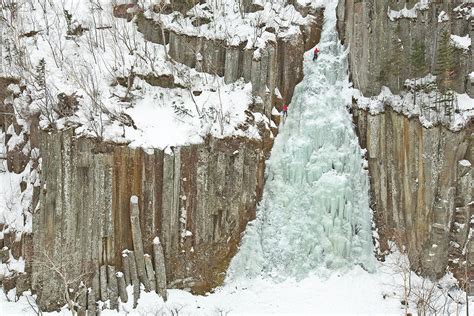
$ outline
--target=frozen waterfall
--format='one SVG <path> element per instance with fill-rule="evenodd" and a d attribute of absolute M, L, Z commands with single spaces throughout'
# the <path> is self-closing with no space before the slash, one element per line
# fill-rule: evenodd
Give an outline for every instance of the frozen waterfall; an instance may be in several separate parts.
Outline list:
<path fill-rule="evenodd" d="M 311 51 L 306 53 L 304 65 L 305 77 L 296 88 L 287 119 L 275 142 L 266 170 L 267 179 L 262 200 L 257 212 L 257 218 L 248 225 L 239 251 L 231 263 L 228 273 L 228 280 L 264 274 L 274 276 L 302 278 L 311 273 L 325 274 L 330 271 L 348 268 L 357 263 L 371 271 L 374 266 L 371 220 L 368 198 L 368 173 L 363 167 L 364 161 L 348 110 L 351 100 L 351 91 L 349 83 L 346 52 L 340 43 L 336 29 L 336 0 L 326 8 L 318 61 L 313 63 Z"/>

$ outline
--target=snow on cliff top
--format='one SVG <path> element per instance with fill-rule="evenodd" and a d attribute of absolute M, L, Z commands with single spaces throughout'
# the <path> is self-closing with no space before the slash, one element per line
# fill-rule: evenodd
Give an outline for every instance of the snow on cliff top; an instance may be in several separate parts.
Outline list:
<path fill-rule="evenodd" d="M 185 16 L 179 13 L 165 14 L 156 13 L 150 10 L 145 12 L 145 16 L 165 25 L 167 29 L 173 30 L 178 33 L 225 41 L 227 45 L 238 45 L 246 41 L 248 48 L 259 47 L 259 40 L 266 36 L 269 40 L 267 29 L 274 28 L 271 32 L 280 37 L 290 36 L 299 33 L 301 25 L 307 24 L 310 20 L 311 16 L 303 17 L 293 5 L 289 5 L 287 0 L 260 0 L 251 2 L 261 7 L 258 11 L 245 13 L 240 1 L 234 0 L 226 1 L 209 1 L 202 4 L 198 4 L 189 10 Z M 327 0 L 298 0 L 299 5 L 315 8 L 323 7 Z M 198 20 L 203 25 L 193 26 Z"/>
<path fill-rule="evenodd" d="M 20 8 L 4 36 L 10 40 L 4 42 L 3 49 L 7 52 L 3 66 L 4 75 L 22 78 L 21 89 L 17 86 L 10 87 L 15 96 L 13 103 L 18 116 L 36 111 L 41 113 L 40 123 L 43 128 L 55 127 L 59 129 L 75 128 L 76 134 L 97 137 L 120 143 L 127 143 L 134 147 L 155 148 L 164 148 L 202 142 L 203 138 L 210 134 L 216 137 L 239 136 L 258 138 L 259 134 L 255 125 L 246 123 L 253 114 L 246 111 L 252 102 L 251 85 L 240 82 L 225 84 L 223 78 L 199 72 L 167 59 L 164 46 L 146 42 L 134 23 L 113 17 L 111 1 L 99 0 L 95 2 L 68 0 L 41 1 L 32 0 Z M 73 114 L 59 115 L 56 106 L 60 101 L 60 93 L 75 97 L 77 109 Z M 2 7 L 2 14 L 7 17 L 13 15 L 7 7 Z M 24 55 L 7 54 L 15 51 L 25 51 Z M 156 82 L 168 81 L 163 87 L 157 86 Z M 265 117 L 255 116 L 264 121 Z"/>
<path fill-rule="evenodd" d="M 303 6 L 310 6 L 313 8 L 319 8 L 327 6 L 328 0 L 297 0 L 298 4 L 302 5 Z"/>
<path fill-rule="evenodd" d="M 387 15 L 391 21 L 393 21 L 404 18 L 411 19 L 416 19 L 419 11 L 427 10 L 432 0 L 420 0 L 414 4 L 411 8 L 407 8 L 407 4 L 400 10 L 394 10 L 389 7 L 387 13 Z M 462 4 L 461 4 L 452 10 L 455 14 L 454 18 L 463 18 L 467 20 L 474 17 L 474 2 L 471 0 L 464 0 Z M 446 12 L 442 11 L 438 17 L 438 24 L 449 20 L 449 16 Z"/>
<path fill-rule="evenodd" d="M 457 13 L 457 18 L 463 18 L 467 20 L 471 19 L 474 15 L 474 1 L 472 0 L 464 0 L 462 4 L 452 10 Z"/>
<path fill-rule="evenodd" d="M 441 95 L 433 87 L 436 80 L 435 76 L 429 74 L 427 77 L 414 79 L 405 81 L 405 89 L 398 95 L 394 95 L 388 87 L 382 87 L 380 94 L 376 96 L 368 97 L 363 96 L 360 90 L 354 89 L 354 97 L 357 101 L 356 106 L 361 109 L 367 110 L 372 114 L 376 114 L 384 112 L 385 106 L 389 106 L 397 112 L 404 114 L 409 117 L 417 116 L 424 127 L 428 128 L 438 123 L 442 123 L 454 131 L 460 130 L 463 127 L 474 117 L 474 99 L 466 94 L 453 93 L 452 106 L 442 106 L 439 100 L 448 98 Z M 413 90 L 416 86 L 417 90 L 421 88 L 427 91 L 419 91 L 414 95 Z M 451 101 L 445 101 L 451 104 Z"/>
<path fill-rule="evenodd" d="M 394 21 L 398 19 L 405 18 L 412 19 L 417 18 L 417 11 L 425 10 L 428 9 L 431 0 L 421 0 L 414 4 L 413 8 L 408 9 L 406 5 L 403 9 L 399 10 L 392 10 L 389 6 L 387 14 L 390 20 Z"/>

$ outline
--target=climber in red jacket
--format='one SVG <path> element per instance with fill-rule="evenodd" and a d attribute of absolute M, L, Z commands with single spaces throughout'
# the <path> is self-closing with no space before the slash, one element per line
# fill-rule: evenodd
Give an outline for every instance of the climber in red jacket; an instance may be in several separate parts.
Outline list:
<path fill-rule="evenodd" d="M 320 50 L 316 47 L 314 50 L 313 61 L 317 60 L 319 51 Z"/>
<path fill-rule="evenodd" d="M 286 119 L 288 110 L 288 105 L 285 104 L 283 107 L 283 115 Z"/>

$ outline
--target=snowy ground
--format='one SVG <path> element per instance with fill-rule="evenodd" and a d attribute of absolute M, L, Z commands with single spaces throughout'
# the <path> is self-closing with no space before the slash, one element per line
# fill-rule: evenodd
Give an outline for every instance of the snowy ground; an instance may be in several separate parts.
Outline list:
<path fill-rule="evenodd" d="M 403 257 L 395 253 L 387 258 L 385 263 L 377 262 L 377 272 L 370 273 L 357 266 L 346 272 L 336 272 L 326 279 L 313 275 L 301 281 L 288 280 L 279 283 L 266 279 L 256 279 L 246 282 L 228 284 L 218 289 L 212 294 L 205 296 L 196 296 L 180 290 L 168 290 L 169 299 L 165 304 L 156 293 L 142 293 L 137 309 L 133 309 L 130 302 L 120 305 L 120 312 L 108 310 L 104 310 L 101 315 L 170 315 L 178 309 L 180 315 L 257 315 L 270 314 L 303 315 L 332 315 L 336 314 L 355 315 L 404 315 L 406 306 L 400 303 L 404 298 L 403 279 L 408 276 L 406 262 Z M 416 302 L 420 297 L 425 296 L 433 289 L 431 305 L 440 315 L 466 315 L 465 295 L 462 291 L 457 290 L 452 279 L 448 276 L 434 286 L 412 273 L 412 288 L 408 311 L 416 313 Z M 0 310 L 3 315 L 35 315 L 27 300 L 33 303 L 34 299 L 30 295 L 22 296 L 18 302 L 8 302 L 3 294 L 0 294 Z M 58 313 L 46 313 L 46 315 L 70 315 L 70 312 L 65 309 Z M 474 305 L 474 299 L 470 299 L 471 310 Z M 13 300 L 14 290 L 8 296 Z M 133 290 L 129 286 L 129 298 Z M 430 310 L 429 314 L 433 314 L 435 310 Z"/>
<path fill-rule="evenodd" d="M 30 169 L 28 165 L 22 174 L 18 174 L 7 172 L 0 172 L 0 223 L 6 224 L 11 229 L 22 232 L 31 232 L 31 202 L 33 186 L 31 182 L 36 180 L 36 175 L 31 176 L 29 169 Z M 30 184 L 24 192 L 21 192 L 20 187 L 20 182 L 24 181 Z M 0 159 L 0 168 L 6 168 L 6 161 Z M 0 232 L 0 238 L 3 238 L 3 234 L 7 231 Z"/>

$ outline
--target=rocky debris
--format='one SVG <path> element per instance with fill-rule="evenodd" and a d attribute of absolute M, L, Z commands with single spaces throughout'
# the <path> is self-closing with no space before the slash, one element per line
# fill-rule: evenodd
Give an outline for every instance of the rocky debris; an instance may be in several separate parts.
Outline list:
<path fill-rule="evenodd" d="M 173 10 L 172 6 L 164 1 L 161 1 L 161 3 L 155 4 L 153 5 L 151 10 L 156 13 L 166 14 L 167 15 L 172 13 L 173 11 Z"/>
<path fill-rule="evenodd" d="M 16 284 L 16 295 L 18 296 L 22 295 L 22 293 L 31 289 L 31 276 L 25 273 L 19 273 L 17 277 Z"/>
<path fill-rule="evenodd" d="M 11 251 L 12 257 L 18 260 L 21 257 L 22 253 L 22 240 L 21 238 L 19 239 L 15 239 L 12 244 Z"/>
<path fill-rule="evenodd" d="M 3 230 L 3 242 L 5 247 L 10 248 L 11 248 L 16 238 L 16 232 L 8 226 L 6 225 Z"/>
<path fill-rule="evenodd" d="M 248 5 L 247 8 L 246 12 L 250 13 L 254 13 L 259 11 L 263 11 L 264 9 L 263 5 L 262 5 L 258 3 L 252 3 Z"/>
<path fill-rule="evenodd" d="M 208 18 L 196 18 L 192 21 L 192 25 L 195 27 L 197 27 L 207 24 L 208 24 L 212 21 Z"/>
<path fill-rule="evenodd" d="M 137 24 L 137 30 L 143 34 L 145 40 L 155 43 L 165 45 L 169 44 L 169 36 L 170 32 L 166 29 L 162 29 L 158 23 L 156 23 L 151 19 L 144 16 L 144 14 L 138 14 L 134 22 Z"/>
<path fill-rule="evenodd" d="M 165 88 L 185 88 L 180 84 L 175 82 L 175 79 L 173 75 L 169 74 L 164 74 L 158 75 L 150 73 L 149 74 L 143 75 L 137 75 L 139 78 L 145 81 L 149 84 L 153 86 L 157 86 Z"/>
<path fill-rule="evenodd" d="M 77 110 L 79 105 L 78 97 L 75 93 L 68 95 L 64 93 L 60 93 L 57 97 L 58 102 L 54 109 L 54 110 L 58 115 L 61 119 L 61 117 L 66 117 L 74 115 L 74 114 Z"/>
<path fill-rule="evenodd" d="M 6 159 L 7 161 L 7 167 L 10 172 L 13 172 L 18 174 L 23 172 L 29 161 L 30 160 L 29 153 L 25 153 L 22 148 L 26 145 L 26 141 L 20 145 L 16 146 L 13 148 L 8 148 Z"/>
<path fill-rule="evenodd" d="M 0 77 L 0 128 L 2 128 L 5 132 L 9 126 L 14 122 L 14 110 L 12 105 L 8 103 L 5 103 L 5 99 L 12 93 L 8 89 L 9 84 L 18 84 L 19 80 L 11 78 Z"/>
<path fill-rule="evenodd" d="M 170 1 L 172 11 L 177 11 L 183 14 L 184 14 L 188 11 L 197 3 L 203 3 L 204 1 L 184 0 L 170 0 L 169 3 Z"/>

